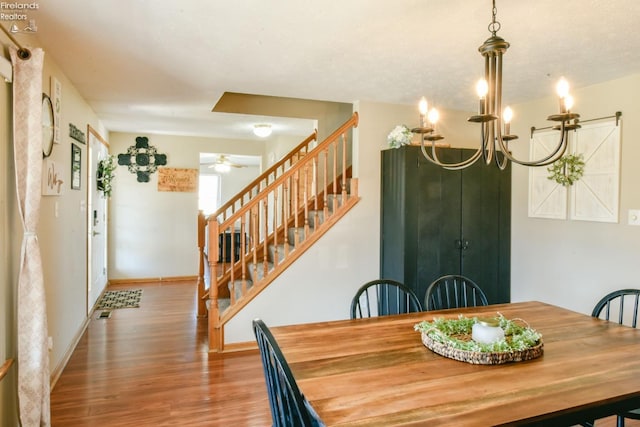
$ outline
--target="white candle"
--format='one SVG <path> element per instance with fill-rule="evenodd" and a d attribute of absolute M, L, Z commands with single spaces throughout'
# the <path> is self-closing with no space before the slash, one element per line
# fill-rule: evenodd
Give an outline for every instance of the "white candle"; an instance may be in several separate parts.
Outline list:
<path fill-rule="evenodd" d="M 478 319 L 478 322 L 472 326 L 472 339 L 477 342 L 483 344 L 489 344 L 504 339 L 504 332 L 499 325 L 499 321 L 496 319 Z"/>

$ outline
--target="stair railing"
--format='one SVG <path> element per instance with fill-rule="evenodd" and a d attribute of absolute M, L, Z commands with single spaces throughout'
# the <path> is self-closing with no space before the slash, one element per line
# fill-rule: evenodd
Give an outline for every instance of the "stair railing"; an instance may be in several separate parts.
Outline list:
<path fill-rule="evenodd" d="M 205 303 L 205 299 L 210 282 L 208 272 L 209 267 L 206 254 L 207 248 L 207 226 L 209 219 L 214 218 L 221 222 L 225 221 L 228 217 L 232 215 L 246 203 L 290 167 L 300 158 L 310 151 L 311 151 L 317 139 L 317 129 L 295 147 L 286 155 L 271 166 L 241 190 L 233 197 L 213 213 L 206 217 L 201 211 L 198 216 L 198 238 L 199 260 L 198 287 L 198 298 L 197 317 L 207 317 L 207 308 Z"/>
<path fill-rule="evenodd" d="M 208 293 L 209 341 L 210 351 L 221 351 L 224 345 L 223 326 L 250 301 L 257 295 L 357 202 L 357 179 L 346 180 L 350 160 L 350 131 L 357 126 L 359 116 L 355 112 L 352 117 L 322 142 L 310 151 L 298 153 L 292 156 L 296 161 L 286 170 L 221 221 L 219 216 L 211 216 L 206 220 L 209 287 Z M 219 298 L 228 296 L 229 306 L 223 309 L 219 306 Z"/>
<path fill-rule="evenodd" d="M 288 169 L 302 156 L 309 152 L 313 147 L 314 143 L 317 139 L 317 129 L 280 160 L 275 163 L 233 197 L 210 216 L 223 222 L 263 189 L 267 186 Z"/>
<path fill-rule="evenodd" d="M 9 370 L 13 362 L 13 359 L 7 359 L 0 368 L 0 381 L 5 377 Z"/>

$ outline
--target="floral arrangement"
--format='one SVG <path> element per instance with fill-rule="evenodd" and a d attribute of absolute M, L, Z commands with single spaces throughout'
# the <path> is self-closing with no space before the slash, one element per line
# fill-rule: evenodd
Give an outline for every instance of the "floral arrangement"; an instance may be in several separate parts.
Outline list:
<path fill-rule="evenodd" d="M 410 145 L 412 138 L 412 133 L 409 128 L 405 125 L 398 125 L 387 135 L 387 142 L 391 148 L 398 148 L 404 145 Z"/>
<path fill-rule="evenodd" d="M 509 352 L 526 350 L 537 345 L 541 342 L 542 335 L 527 325 L 523 326 L 517 322 L 527 323 L 520 319 L 507 319 L 499 312 L 497 318 L 500 327 L 504 330 L 505 338 L 488 344 L 479 343 L 470 339 L 473 325 L 477 322 L 477 318 L 467 318 L 461 315 L 456 319 L 435 318 L 432 322 L 422 321 L 414 326 L 415 330 L 429 335 L 432 340 L 443 344 L 454 349 L 477 352 Z"/>
<path fill-rule="evenodd" d="M 550 174 L 548 177 L 549 180 L 553 180 L 559 184 L 566 186 L 571 186 L 583 176 L 585 164 L 582 154 L 570 154 L 562 157 L 546 169 Z"/>
<path fill-rule="evenodd" d="M 115 176 L 114 171 L 117 166 L 115 162 L 115 155 L 111 155 L 104 159 L 99 161 L 97 168 L 97 186 L 98 190 L 102 192 L 105 198 L 110 198 L 112 190 L 112 181 Z"/>

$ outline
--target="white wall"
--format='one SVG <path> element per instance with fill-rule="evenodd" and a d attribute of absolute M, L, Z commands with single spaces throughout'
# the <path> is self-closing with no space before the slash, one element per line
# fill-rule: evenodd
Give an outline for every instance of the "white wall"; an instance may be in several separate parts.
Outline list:
<path fill-rule="evenodd" d="M 639 288 L 640 284 L 637 279 L 638 263 L 640 259 L 640 227 L 627 225 L 627 210 L 640 208 L 640 168 L 636 167 L 640 156 L 640 123 L 636 118 L 640 113 L 640 104 L 636 101 L 640 95 L 640 74 L 605 83 L 572 91 L 575 99 L 574 111 L 580 113 L 583 120 L 613 115 L 617 111 L 622 111 L 621 154 L 620 221 L 616 224 L 580 221 L 529 218 L 527 214 L 528 182 L 528 169 L 516 164 L 513 168 L 512 205 L 512 301 L 538 300 L 555 304 L 580 312 L 590 314 L 597 300 L 611 290 L 628 287 Z M 557 111 L 557 99 L 548 98 L 514 107 L 517 115 L 512 129 L 521 137 L 520 142 L 513 145 L 515 154 L 526 157 L 529 131 L 530 126 L 542 127 L 550 125 L 544 119 Z"/>
<path fill-rule="evenodd" d="M 54 76 L 62 83 L 62 104 L 60 130 L 60 144 L 54 144 L 50 159 L 55 160 L 63 182 L 63 194 L 59 196 L 43 196 L 41 202 L 40 222 L 38 230 L 38 239 L 41 246 L 47 303 L 48 323 L 49 334 L 53 340 L 53 349 L 51 353 L 51 369 L 56 371 L 77 340 L 82 326 L 87 319 L 87 229 L 88 146 L 69 137 L 69 123 L 73 124 L 84 133 L 87 139 L 87 125 L 90 124 L 97 132 L 106 137 L 103 127 L 93 112 L 72 84 L 64 75 L 51 58 L 45 54 L 45 65 L 43 83 L 43 90 L 50 95 L 50 76 Z M 79 190 L 71 189 L 70 163 L 72 143 L 80 148 L 82 168 L 81 175 L 81 186 Z M 95 289 L 96 295 L 102 290 Z"/>
<path fill-rule="evenodd" d="M 126 166 L 117 166 L 111 199 L 109 203 L 109 279 L 145 279 L 196 276 L 198 271 L 197 232 L 198 192 L 158 192 L 157 187 L 157 172 L 150 175 L 150 181 L 145 183 L 137 182 L 137 177 L 128 171 Z M 199 169 L 199 152 L 219 152 L 263 156 L 264 144 L 249 141 L 147 134 L 143 135 L 111 132 L 110 137 L 110 154 L 126 153 L 128 146 L 135 145 L 136 136 L 147 136 L 150 145 L 156 147 L 159 154 L 167 154 L 167 167 Z M 238 169 L 222 178 L 223 192 L 225 187 L 241 189 L 257 176 L 257 168 Z M 222 197 L 223 203 L 228 196 L 227 192 Z"/>

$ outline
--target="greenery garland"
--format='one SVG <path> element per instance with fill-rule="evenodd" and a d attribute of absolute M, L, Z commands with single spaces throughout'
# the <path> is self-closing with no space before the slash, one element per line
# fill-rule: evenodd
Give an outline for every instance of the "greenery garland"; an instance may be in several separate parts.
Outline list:
<path fill-rule="evenodd" d="M 528 326 L 522 326 L 516 321 L 527 323 L 520 319 L 507 319 L 499 312 L 497 318 L 500 327 L 504 330 L 505 338 L 501 340 L 488 344 L 479 343 L 473 340 L 468 339 L 471 335 L 473 325 L 478 321 L 477 317 L 467 318 L 461 315 L 456 319 L 434 318 L 433 322 L 423 321 L 414 326 L 415 330 L 429 335 L 432 340 L 453 348 L 466 351 L 487 352 L 509 352 L 526 350 L 539 344 L 543 336 Z"/>
<path fill-rule="evenodd" d="M 549 180 L 553 180 L 559 184 L 566 186 L 571 186 L 583 176 L 584 172 L 585 163 L 583 158 L 583 154 L 568 154 L 559 159 L 550 166 L 547 169 L 550 174 L 548 177 Z"/>
<path fill-rule="evenodd" d="M 112 181 L 115 176 L 114 172 L 117 166 L 115 162 L 115 155 L 111 155 L 104 159 L 99 161 L 97 168 L 97 187 L 99 191 L 102 191 L 105 198 L 110 198 L 112 190 Z"/>

